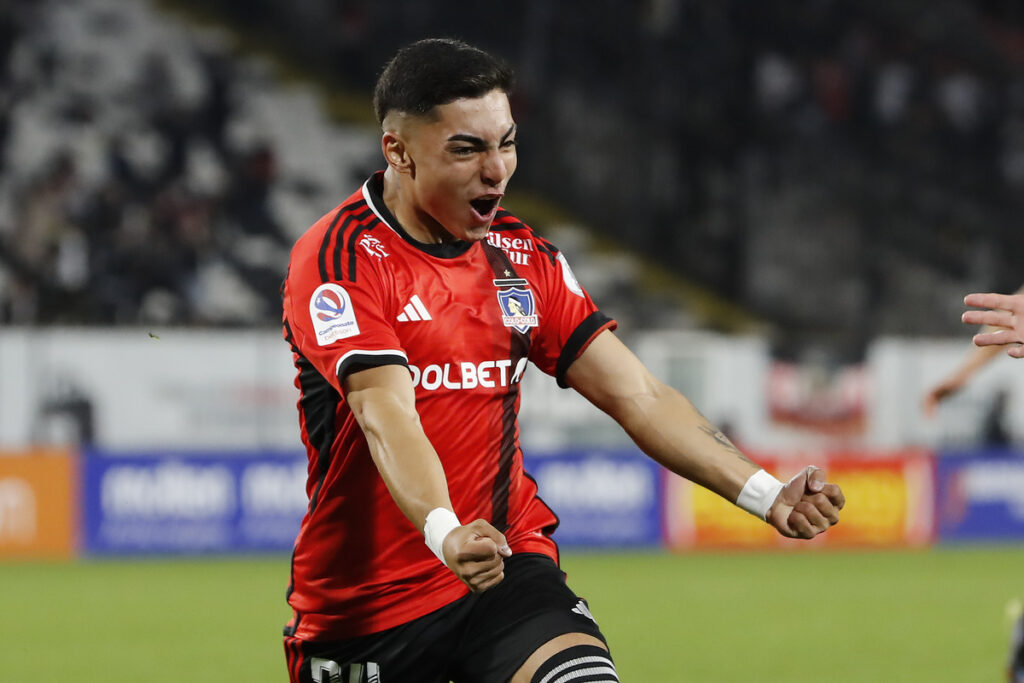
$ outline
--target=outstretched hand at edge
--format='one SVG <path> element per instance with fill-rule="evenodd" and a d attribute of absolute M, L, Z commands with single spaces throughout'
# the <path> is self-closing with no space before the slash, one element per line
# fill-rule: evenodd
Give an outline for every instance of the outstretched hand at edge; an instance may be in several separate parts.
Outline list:
<path fill-rule="evenodd" d="M 970 324 L 985 325 L 1002 329 L 980 332 L 973 337 L 973 341 L 976 346 L 1009 346 L 1007 354 L 1016 358 L 1024 358 L 1024 318 L 1024 293 L 1019 292 L 1014 294 L 976 293 L 967 295 L 964 300 L 965 305 L 982 308 L 986 308 L 991 310 L 970 310 L 963 313 L 962 322 Z"/>

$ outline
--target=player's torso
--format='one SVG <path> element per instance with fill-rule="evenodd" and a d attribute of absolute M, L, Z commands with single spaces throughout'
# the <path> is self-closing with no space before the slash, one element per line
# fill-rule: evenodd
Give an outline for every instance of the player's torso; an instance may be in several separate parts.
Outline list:
<path fill-rule="evenodd" d="M 406 257 L 395 260 L 390 269 L 393 280 L 392 301 L 396 333 L 408 358 L 418 399 L 423 400 L 452 392 L 489 395 L 507 394 L 511 386 L 519 382 L 525 370 L 531 330 L 539 324 L 538 297 L 526 274 L 502 268 L 495 274 L 493 247 L 482 244 L 473 245 L 465 254 L 451 259 L 442 259 L 416 252 L 414 248 L 399 243 L 395 249 Z"/>
<path fill-rule="evenodd" d="M 513 260 L 527 261 L 489 243 L 476 243 L 457 256 L 441 257 L 424 251 L 385 227 L 373 230 L 376 252 L 374 259 L 388 290 L 385 297 L 387 311 L 408 361 L 421 422 L 445 466 L 453 491 L 492 486 L 503 452 L 518 449 L 518 388 L 526 370 L 532 332 L 539 326 L 541 297 L 530 279 L 535 275 L 529 264 L 514 265 Z M 484 514 L 491 492 L 479 491 L 476 496 L 484 506 L 472 512 Z M 517 237 L 517 246 L 527 247 L 527 237 Z"/>

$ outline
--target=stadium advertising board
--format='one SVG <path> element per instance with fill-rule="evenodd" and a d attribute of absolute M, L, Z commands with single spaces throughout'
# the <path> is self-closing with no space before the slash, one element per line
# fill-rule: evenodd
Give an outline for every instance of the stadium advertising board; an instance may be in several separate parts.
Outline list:
<path fill-rule="evenodd" d="M 813 456 L 783 459 L 755 454 L 754 458 L 780 479 L 787 480 L 799 471 L 798 462 L 814 462 L 828 472 L 829 479 L 843 488 L 847 501 L 840 524 L 812 541 L 798 541 L 782 537 L 772 528 L 714 494 L 674 475 L 666 474 L 665 491 L 665 525 L 667 546 L 676 550 L 727 547 L 755 548 L 800 547 L 891 547 L 928 545 L 934 539 L 934 467 L 932 459 L 925 451 L 898 451 L 882 453 L 835 452 Z"/>
<path fill-rule="evenodd" d="M 74 458 L 63 450 L 30 449 L 16 452 L 0 452 L 0 558 L 69 558 L 75 553 L 78 516 L 77 484 Z"/>
<path fill-rule="evenodd" d="M 91 330 L 54 328 L 29 328 L 0 331 L 0 358 L 4 359 L 0 396 L 0 446 L 25 448 L 39 443 L 69 445 L 89 444 L 122 451 L 158 448 L 245 450 L 288 449 L 299 442 L 292 356 L 279 334 L 260 330 L 170 330 L 151 335 L 146 329 Z M 125 368 L 132 368 L 130 380 L 125 379 Z"/>
<path fill-rule="evenodd" d="M 1003 541 L 1024 539 L 1024 458 L 1016 453 L 1000 451 L 966 453 L 946 452 L 938 459 L 937 482 L 937 521 L 940 541 L 956 542 L 967 541 Z"/>
<path fill-rule="evenodd" d="M 170 453 L 114 454 L 87 450 L 83 458 L 84 551 L 91 554 L 210 553 L 290 550 L 308 502 L 305 495 L 306 458 L 295 454 Z"/>
<path fill-rule="evenodd" d="M 526 470 L 537 482 L 540 496 L 555 512 L 561 522 L 553 537 L 561 547 L 638 547 L 659 545 L 661 541 L 661 524 L 660 467 L 636 451 L 579 450 L 559 452 L 547 455 L 527 457 L 525 461 Z"/>

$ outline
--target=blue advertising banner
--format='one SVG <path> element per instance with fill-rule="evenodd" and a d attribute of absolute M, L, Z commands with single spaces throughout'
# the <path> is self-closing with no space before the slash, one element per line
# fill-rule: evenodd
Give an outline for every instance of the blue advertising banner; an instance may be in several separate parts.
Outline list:
<path fill-rule="evenodd" d="M 130 453 L 90 450 L 82 455 L 83 551 L 89 555 L 178 554 L 290 551 L 307 506 L 305 487 L 307 462 L 303 455 L 291 453 L 160 452 Z M 562 547 L 643 547 L 660 545 L 662 537 L 660 467 L 635 451 L 579 450 L 526 458 L 526 469 L 537 480 L 541 496 L 561 519 L 554 538 Z"/>
<path fill-rule="evenodd" d="M 563 547 L 639 547 L 660 545 L 662 537 L 661 521 L 662 497 L 659 466 L 637 451 L 614 451 L 580 450 L 525 457 L 525 468 L 537 482 L 540 496 L 554 511 L 561 521 L 553 538 Z"/>
<path fill-rule="evenodd" d="M 1019 454 L 1003 451 L 974 451 L 970 454 L 943 452 L 937 459 L 936 513 L 939 541 L 995 541 L 1024 540 L 1024 458 Z"/>
<path fill-rule="evenodd" d="M 82 462 L 84 551 L 89 554 L 204 553 L 271 551 L 290 551 L 307 505 L 305 493 L 306 458 L 293 453 L 176 453 L 112 454 L 94 450 L 84 452 Z"/>

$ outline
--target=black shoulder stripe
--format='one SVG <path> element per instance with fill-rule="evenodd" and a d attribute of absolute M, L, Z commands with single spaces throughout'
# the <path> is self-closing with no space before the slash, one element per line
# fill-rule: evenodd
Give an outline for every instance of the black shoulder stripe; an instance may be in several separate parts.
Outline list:
<path fill-rule="evenodd" d="M 345 212 L 345 208 L 341 207 L 337 212 L 331 224 L 326 232 L 320 247 L 318 258 L 319 271 L 321 282 L 329 282 L 329 274 L 327 270 L 327 254 L 332 236 L 342 216 Z"/>
<path fill-rule="evenodd" d="M 361 206 L 357 205 L 350 210 L 343 221 L 339 237 L 336 242 L 333 257 L 334 280 L 339 281 L 343 278 L 342 269 L 342 253 L 346 244 L 345 237 L 346 233 L 351 229 L 352 225 L 362 220 L 372 212 L 366 203 L 362 202 Z M 349 239 L 348 244 L 350 251 L 354 243 Z"/>
<path fill-rule="evenodd" d="M 527 227 L 523 221 L 514 215 L 506 211 L 499 210 L 492 222 L 491 231 L 501 231 L 523 229 Z"/>
<path fill-rule="evenodd" d="M 553 264 L 556 262 L 559 251 L 554 245 L 540 237 L 536 237 L 536 242 L 539 251 L 545 254 Z"/>
<path fill-rule="evenodd" d="M 369 229 L 367 225 L 360 225 L 352 231 L 348 241 L 349 260 L 348 275 L 349 282 L 356 282 L 356 268 L 357 264 L 356 255 L 356 241 L 361 233 Z"/>
<path fill-rule="evenodd" d="M 539 248 L 546 252 L 552 256 L 557 256 L 559 251 L 553 244 L 541 237 L 535 235 L 536 242 Z"/>

